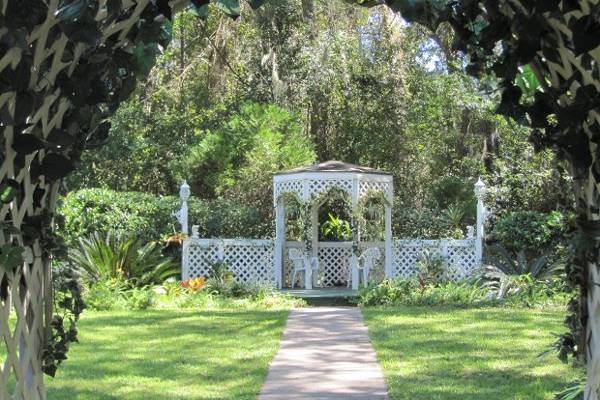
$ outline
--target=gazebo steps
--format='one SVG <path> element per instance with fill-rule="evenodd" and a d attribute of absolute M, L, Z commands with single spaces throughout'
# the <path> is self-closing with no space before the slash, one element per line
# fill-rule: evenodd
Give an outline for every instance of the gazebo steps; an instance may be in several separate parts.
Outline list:
<path fill-rule="evenodd" d="M 302 289 L 291 289 L 287 288 L 282 290 L 283 294 L 284 293 L 290 294 L 292 296 L 307 299 L 332 298 L 354 298 L 358 296 L 358 291 L 346 288 L 340 287 L 332 287 L 330 288 L 326 288 Z"/>

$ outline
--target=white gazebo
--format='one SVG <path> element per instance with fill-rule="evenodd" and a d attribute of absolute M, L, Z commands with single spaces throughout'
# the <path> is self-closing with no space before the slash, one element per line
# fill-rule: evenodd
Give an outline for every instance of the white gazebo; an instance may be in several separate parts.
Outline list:
<path fill-rule="evenodd" d="M 324 287 L 338 285 L 349 278 L 349 259 L 356 250 L 365 249 L 369 247 L 381 247 L 383 251 L 383 260 L 385 275 L 390 277 L 392 268 L 392 226 L 393 178 L 390 173 L 367 167 L 350 164 L 338 161 L 328 161 L 319 164 L 298 168 L 275 174 L 273 180 L 273 199 L 275 207 L 276 223 L 274 250 L 274 278 L 279 288 L 283 287 L 286 280 L 286 250 L 296 247 L 310 253 L 310 257 L 319 262 L 317 286 Z M 360 203 L 376 196 L 384 199 L 385 220 L 384 238 L 383 242 L 369 243 L 362 242 L 360 228 L 352 229 L 352 242 L 320 242 L 318 234 L 318 218 L 319 208 L 334 190 L 345 192 L 350 200 L 352 216 L 360 212 Z M 294 198 L 304 206 L 310 214 L 305 244 L 286 240 L 286 201 L 290 198 Z M 313 281 L 310 271 L 305 276 L 304 285 L 306 289 L 312 289 Z M 352 283 L 353 290 L 358 288 L 358 279 L 353 274 Z M 352 226 L 357 226 L 355 220 Z"/>

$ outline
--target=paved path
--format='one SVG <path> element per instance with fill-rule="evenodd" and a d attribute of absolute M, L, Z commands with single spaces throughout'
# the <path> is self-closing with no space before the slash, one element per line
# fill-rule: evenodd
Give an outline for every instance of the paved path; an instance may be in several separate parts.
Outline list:
<path fill-rule="evenodd" d="M 382 372 L 367 334 L 367 329 L 363 322 L 360 309 L 347 307 L 316 307 L 293 310 L 290 314 L 279 351 L 271 364 L 267 378 L 258 399 L 263 400 L 374 400 L 387 399 L 387 391 Z"/>

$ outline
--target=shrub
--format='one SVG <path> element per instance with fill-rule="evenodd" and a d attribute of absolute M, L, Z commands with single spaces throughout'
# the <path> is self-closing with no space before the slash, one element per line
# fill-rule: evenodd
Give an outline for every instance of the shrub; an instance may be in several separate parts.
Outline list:
<path fill-rule="evenodd" d="M 162 308 L 186 308 L 205 309 L 215 307 L 262 307 L 273 308 L 302 306 L 306 303 L 299 299 L 294 298 L 275 289 L 273 285 L 268 283 L 245 283 L 230 281 L 220 283 L 220 291 L 212 290 L 208 286 L 202 289 L 194 290 L 183 288 L 179 282 L 167 281 L 157 291 L 161 293 L 156 297 L 155 307 Z M 209 277 L 207 283 L 212 282 Z"/>
<path fill-rule="evenodd" d="M 553 305 L 564 306 L 568 301 L 570 296 L 565 290 L 564 283 L 557 279 L 544 281 L 532 279 L 530 275 L 523 275 L 519 276 L 511 276 L 509 288 L 502 297 L 498 296 L 499 287 L 485 282 L 478 278 L 457 282 L 450 281 L 446 283 L 421 285 L 417 279 L 403 279 L 385 280 L 377 284 L 372 284 L 359 292 L 358 303 L 362 306 L 421 305 L 445 305 L 461 307 L 484 306 L 499 306 L 530 307 Z"/>
<path fill-rule="evenodd" d="M 501 244 L 511 251 L 518 252 L 522 250 L 529 253 L 538 254 L 542 250 L 551 247 L 557 240 L 561 240 L 569 228 L 570 224 L 570 217 L 558 211 L 554 211 L 549 213 L 544 213 L 533 211 L 514 211 L 501 216 L 493 222 L 489 237 L 490 242 L 497 242 Z"/>
<path fill-rule="evenodd" d="M 419 254 L 417 265 L 418 270 L 417 275 L 417 279 L 421 287 L 441 282 L 446 280 L 446 268 L 443 257 L 431 251 L 426 249 Z"/>
<path fill-rule="evenodd" d="M 120 279 L 101 279 L 88 286 L 84 291 L 84 301 L 89 309 L 101 311 L 116 309 L 127 309 L 127 303 L 125 299 L 125 294 L 128 288 L 125 282 Z"/>
<path fill-rule="evenodd" d="M 490 246 L 488 259 L 492 265 L 503 273 L 509 275 L 521 275 L 528 274 L 536 278 L 543 278 L 554 274 L 559 268 L 561 264 L 552 264 L 546 255 L 542 255 L 538 257 L 532 257 L 528 259 L 526 252 L 523 249 L 515 253 L 509 251 L 503 246 L 499 244 Z M 489 266 L 486 270 L 488 273 L 494 271 Z"/>
<path fill-rule="evenodd" d="M 72 250 L 69 254 L 70 261 L 86 272 L 89 278 L 94 281 L 104 278 L 124 279 L 141 287 L 150 284 L 161 283 L 169 277 L 178 275 L 178 268 L 173 260 L 162 256 L 159 248 L 155 242 L 142 245 L 140 240 L 134 237 L 118 236 L 110 230 L 103 238 L 96 232 L 88 238 L 80 239 L 80 244 L 78 248 Z"/>
<path fill-rule="evenodd" d="M 176 220 L 171 214 L 180 208 L 180 199 L 175 196 L 165 196 L 161 197 L 137 192 L 120 192 L 102 189 L 86 189 L 70 193 L 62 199 L 58 211 L 64 218 L 58 232 L 70 246 L 76 246 L 80 237 L 86 237 L 97 231 L 102 235 L 112 230 L 118 235 L 134 235 L 143 242 L 157 241 L 171 235 L 180 229 Z M 190 224 L 199 225 L 199 234 L 203 237 L 271 237 L 273 228 L 271 218 L 265 221 L 256 209 L 224 200 L 205 200 L 190 198 L 188 202 Z"/>
<path fill-rule="evenodd" d="M 111 310 L 143 310 L 148 308 L 154 304 L 154 293 L 151 287 L 147 286 L 141 287 L 132 286 L 130 282 L 122 279 L 108 278 L 103 278 L 89 285 L 84 291 L 84 301 L 89 309 L 100 311 Z"/>
<path fill-rule="evenodd" d="M 445 213 L 436 209 L 415 209 L 407 206 L 398 202 L 393 205 L 393 228 L 394 236 L 400 238 L 425 238 L 429 239 L 454 238 L 457 236 L 456 228 L 452 224 Z"/>
<path fill-rule="evenodd" d="M 439 284 L 428 283 L 424 285 L 416 279 L 401 279 L 385 280 L 378 284 L 370 285 L 359 293 L 359 304 L 363 306 L 388 305 L 441 305 L 470 306 L 486 302 L 489 297 L 489 291 L 475 282 L 470 281 L 456 282 L 447 282 Z"/>

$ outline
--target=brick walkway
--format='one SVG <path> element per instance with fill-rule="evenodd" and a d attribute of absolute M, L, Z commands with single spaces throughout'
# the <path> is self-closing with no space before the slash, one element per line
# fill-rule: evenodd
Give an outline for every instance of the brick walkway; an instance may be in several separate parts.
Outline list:
<path fill-rule="evenodd" d="M 349 400 L 372 400 L 387 399 L 387 391 L 382 371 L 376 360 L 375 353 L 371 345 L 359 308 L 343 307 L 317 307 L 293 310 L 290 314 L 279 351 L 272 363 L 265 383 L 258 400 L 307 400 L 311 399 L 326 400 L 342 399 Z"/>

